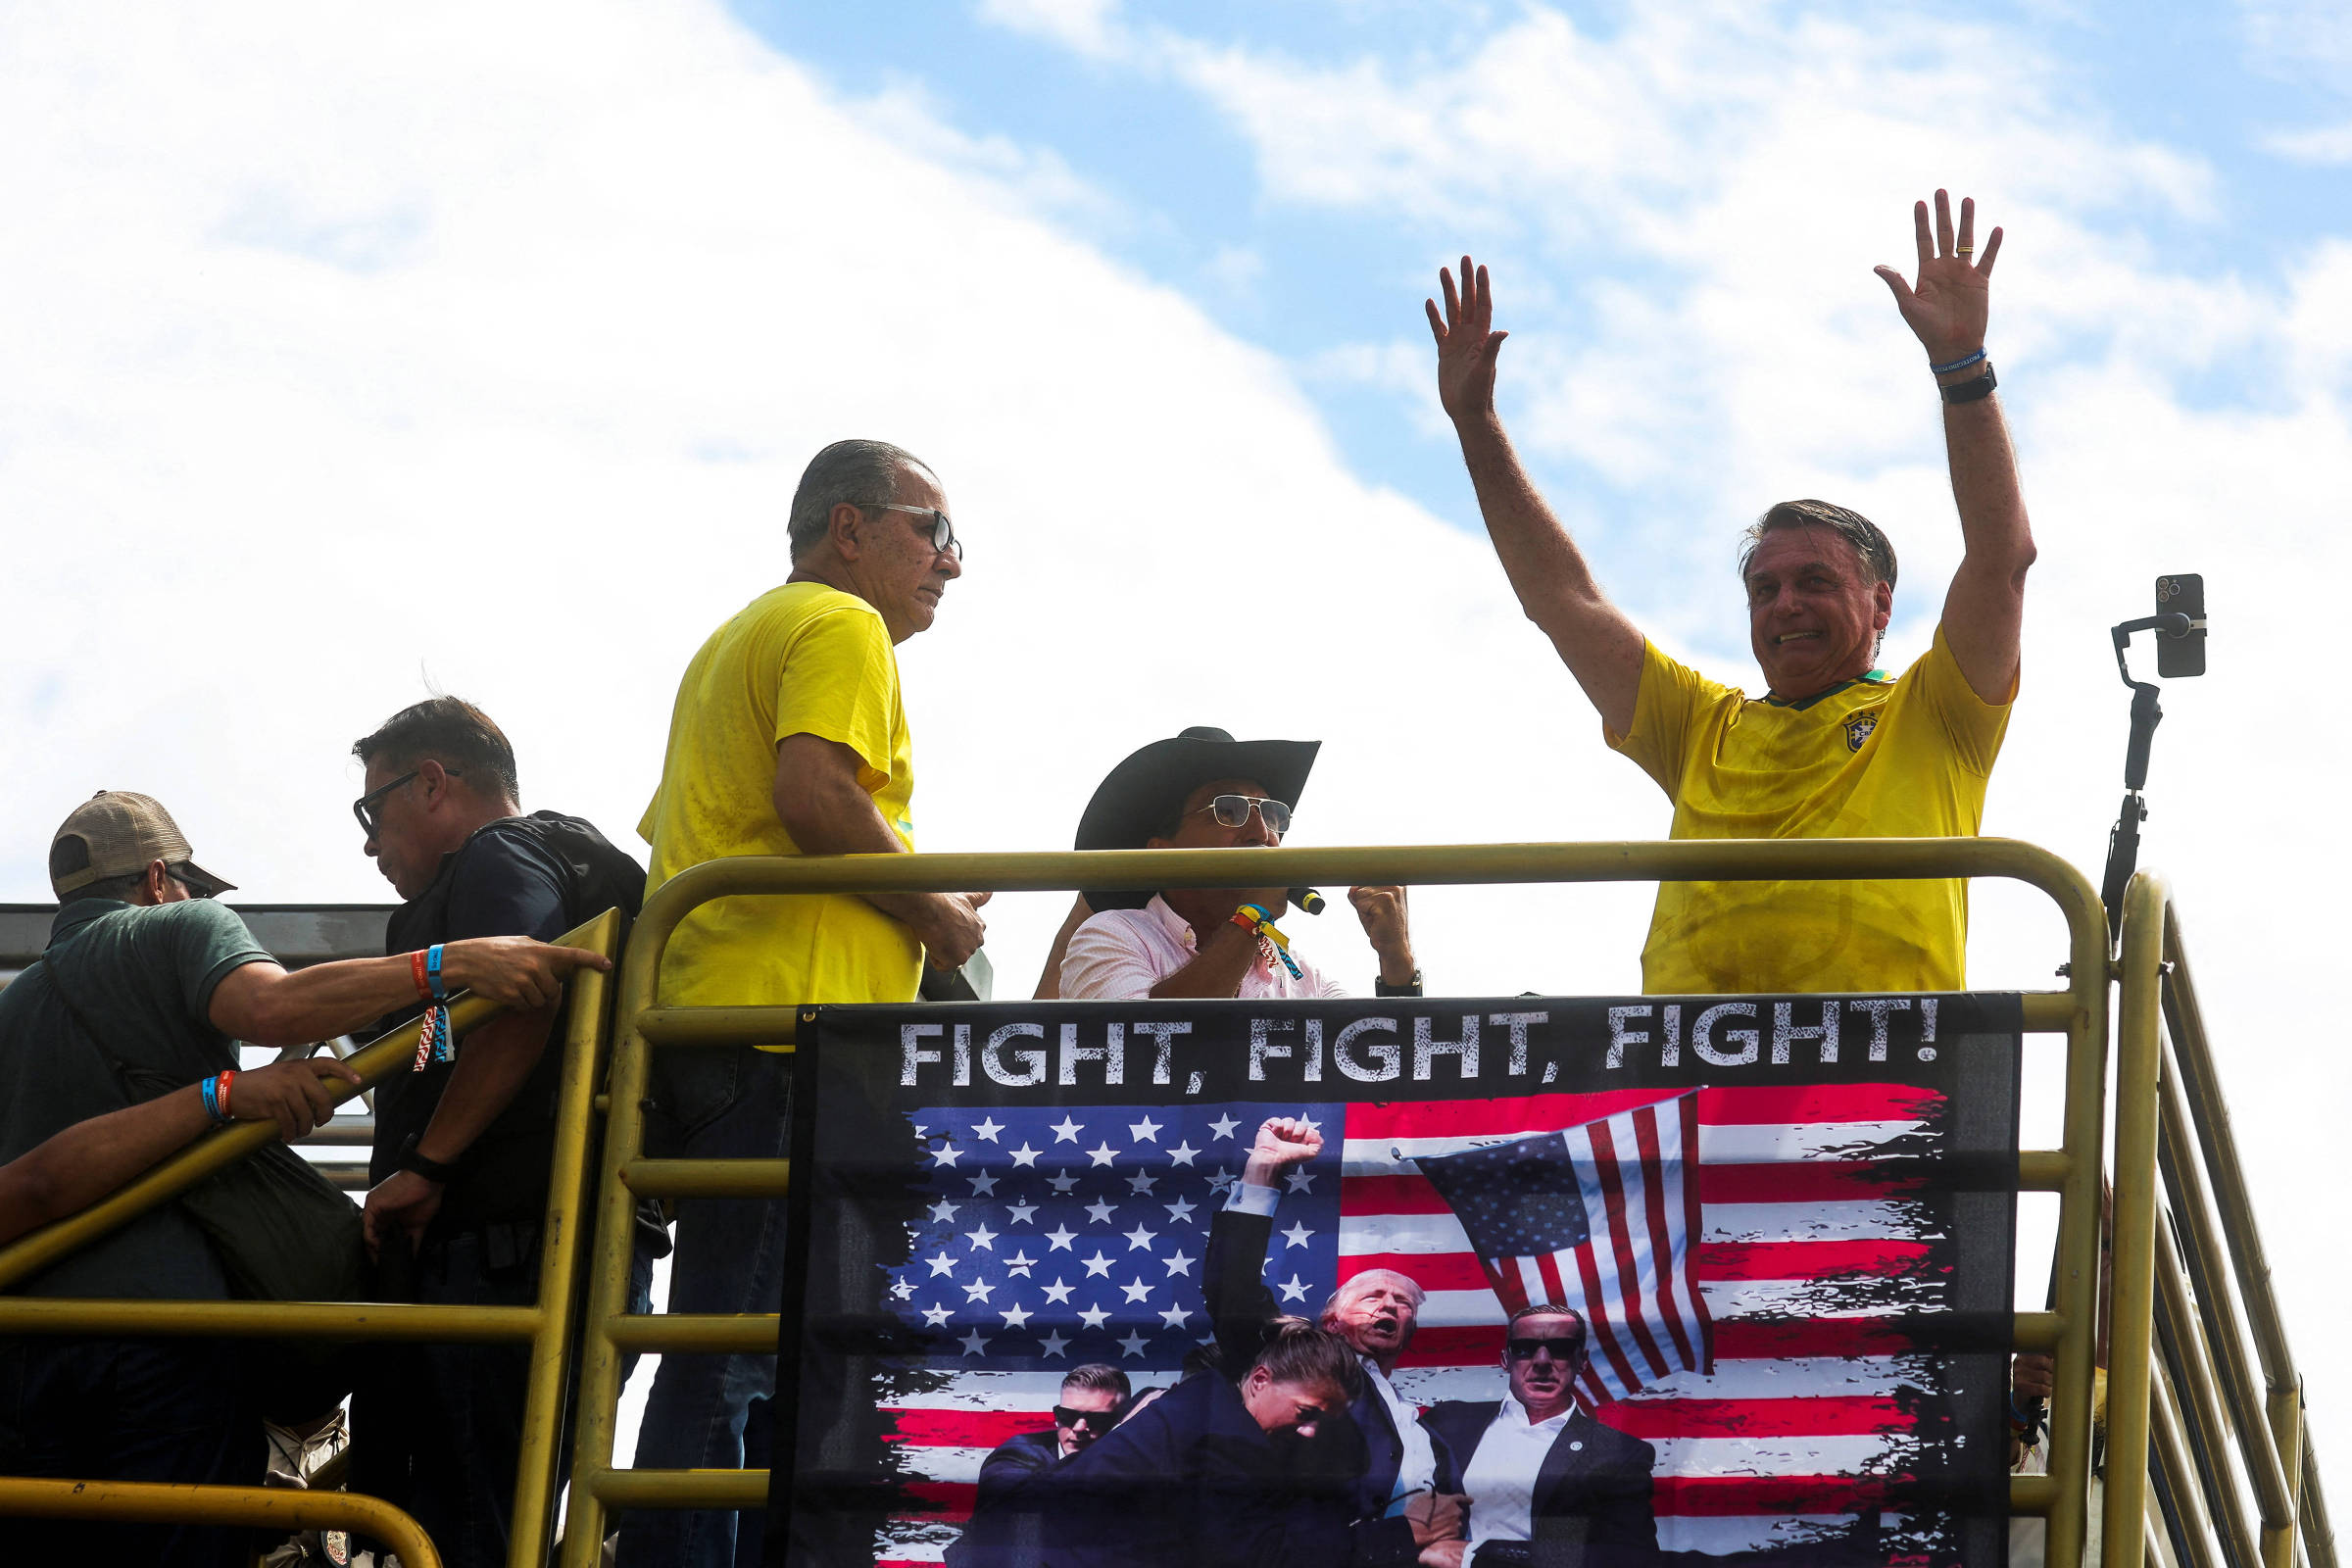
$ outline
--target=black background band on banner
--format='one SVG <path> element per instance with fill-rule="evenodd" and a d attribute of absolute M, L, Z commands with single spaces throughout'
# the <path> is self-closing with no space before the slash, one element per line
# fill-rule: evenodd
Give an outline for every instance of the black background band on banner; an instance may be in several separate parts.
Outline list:
<path fill-rule="evenodd" d="M 977 1115 L 1067 1104 L 1182 1112 L 1187 1104 L 1275 1107 L 1291 1102 L 1399 1106 L 1621 1091 L 1822 1090 L 1895 1082 L 1935 1095 L 1944 1106 L 1932 1143 L 1888 1143 L 1872 1156 L 1881 1180 L 1934 1180 L 1951 1233 L 1936 1255 L 1953 1260 L 1937 1311 L 1891 1310 L 1915 1352 L 1947 1369 L 1937 1428 L 1999 1446 L 2010 1340 L 2021 1003 L 2012 994 L 1927 997 L 1537 998 L 1244 1003 L 1013 1004 L 817 1008 L 814 1028 L 804 1022 L 795 1071 L 793 1175 L 780 1336 L 768 1561 L 796 1564 L 867 1560 L 875 1531 L 906 1498 L 906 1476 L 876 1459 L 894 1452 L 878 1390 L 898 1386 L 887 1366 L 944 1353 L 941 1340 L 892 1316 L 883 1270 L 909 1262 L 911 1219 L 923 1209 L 926 1144 L 914 1136 L 914 1107 L 951 1105 Z M 1954 1517 L 1942 1550 L 1917 1559 L 1991 1566 L 2006 1547 L 2006 1455 L 1971 1488 L 1957 1476 L 1942 1494 Z M 1824 1563 L 1851 1556 L 1825 1546 L 1785 1559 Z M 1691 1565 L 1735 1560 L 1689 1552 Z"/>

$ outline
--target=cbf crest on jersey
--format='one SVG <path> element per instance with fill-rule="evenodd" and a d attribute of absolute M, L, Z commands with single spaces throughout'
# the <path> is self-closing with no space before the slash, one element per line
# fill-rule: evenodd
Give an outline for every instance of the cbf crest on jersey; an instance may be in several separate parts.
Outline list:
<path fill-rule="evenodd" d="M 1856 713 L 1845 720 L 1843 726 L 1849 752 L 1858 752 L 1879 723 L 1880 713 L 1876 709 Z"/>

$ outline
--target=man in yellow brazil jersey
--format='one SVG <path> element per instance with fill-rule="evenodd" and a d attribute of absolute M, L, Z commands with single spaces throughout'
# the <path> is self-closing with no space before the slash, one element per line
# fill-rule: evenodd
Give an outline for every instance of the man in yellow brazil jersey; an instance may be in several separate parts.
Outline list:
<path fill-rule="evenodd" d="M 1601 593 L 1582 554 L 1524 472 L 1494 407 L 1498 347 L 1487 271 L 1463 258 L 1461 286 L 1442 271 L 1445 306 L 1426 307 L 1438 344 L 1440 400 L 1454 423 L 1490 535 L 1526 614 L 1543 629 L 1603 720 L 1606 741 L 1640 764 L 1673 800 L 1673 838 L 1974 836 L 2019 678 L 2024 580 L 2035 553 L 1984 346 L 1989 277 L 2002 235 L 1996 227 L 1977 253 L 1973 202 L 1963 200 L 1956 231 L 1945 192 L 1915 206 L 1917 283 L 1878 267 L 1940 391 L 1949 471 L 1965 546 L 1931 649 L 1895 679 L 1874 668 L 1897 575 L 1892 545 L 1868 518 L 1819 500 L 1776 504 L 1749 531 L 1740 569 L 1765 695 L 1753 699 L 1667 658 Z M 1643 953 L 1644 989 L 1662 993 L 1959 989 L 1964 985 L 1965 883 L 1917 881 L 1662 884 Z"/>
<path fill-rule="evenodd" d="M 913 850 L 911 751 L 894 647 L 931 626 L 948 586 L 961 575 L 961 553 L 937 477 L 910 454 L 881 441 L 850 440 L 826 446 L 805 469 L 790 511 L 791 576 L 719 626 L 689 664 L 675 702 L 661 785 L 638 829 L 652 847 L 648 893 L 696 863 L 724 857 L 900 853 Z M 982 895 L 733 897 L 703 906 L 681 922 L 663 954 L 658 995 L 668 1005 L 912 1002 L 923 965 L 960 966 L 983 942 Z M 787 1057 L 748 1047 L 658 1053 L 649 1138 L 681 1158 L 785 1156 Z M 689 1199 L 680 1201 L 667 1310 L 694 1313 L 774 1312 L 783 1288 L 784 1205 L 779 1200 Z M 751 1401 L 772 1394 L 772 1355 L 663 1356 L 648 1401 L 635 1462 L 645 1468 L 740 1467 Z M 715 1568 L 735 1562 L 736 1516 L 732 1512 L 642 1510 L 623 1517 L 618 1561 L 663 1568 Z"/>

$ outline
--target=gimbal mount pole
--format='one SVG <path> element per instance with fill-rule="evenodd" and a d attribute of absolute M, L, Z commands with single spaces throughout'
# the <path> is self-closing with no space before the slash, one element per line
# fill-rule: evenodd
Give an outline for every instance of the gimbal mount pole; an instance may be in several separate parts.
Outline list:
<path fill-rule="evenodd" d="M 2147 813 L 2141 792 L 2145 784 L 2154 730 L 2163 717 L 2156 684 L 2134 680 L 2128 667 L 2127 651 L 2132 634 L 2144 629 L 2178 637 L 2186 635 L 2193 625 L 2190 616 L 2173 612 L 2131 620 L 2111 628 L 2120 676 L 2132 691 L 2131 725 L 2125 768 L 2125 792 L 2117 823 L 2112 831 L 2100 897 L 2107 911 L 2111 945 L 2118 939 L 2125 891 L 2137 866 L 2141 824 Z"/>

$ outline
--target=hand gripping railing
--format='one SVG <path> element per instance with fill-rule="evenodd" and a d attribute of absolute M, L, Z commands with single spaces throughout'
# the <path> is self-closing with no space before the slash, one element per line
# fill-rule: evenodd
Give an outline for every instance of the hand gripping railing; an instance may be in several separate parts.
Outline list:
<path fill-rule="evenodd" d="M 771 1352 L 779 1330 L 775 1314 L 631 1316 L 625 1310 L 634 1200 L 639 1196 L 782 1197 L 789 1177 L 788 1160 L 657 1160 L 641 1152 L 650 1049 L 791 1043 L 806 1013 L 796 1005 L 662 1007 L 657 986 L 662 956 L 682 917 L 709 901 L 738 895 L 1068 890 L 1087 887 L 1157 887 L 2002 877 L 2036 886 L 2058 906 L 2070 928 L 2069 989 L 2024 994 L 2025 1028 L 2068 1035 L 2063 1148 L 2020 1152 L 2020 1187 L 2061 1195 L 2055 1310 L 2017 1314 L 2016 1346 L 2056 1352 L 2049 1475 L 2011 1478 L 2012 1509 L 2048 1516 L 2046 1568 L 2079 1568 L 2087 1491 L 2099 1253 L 2109 960 L 2105 915 L 2092 888 L 2074 866 L 2032 845 L 2001 839 L 1711 841 L 1378 848 L 1207 850 L 733 858 L 695 865 L 655 891 L 637 921 L 624 960 L 580 1378 L 577 1437 L 564 1565 L 591 1568 L 612 1507 L 762 1508 L 770 1480 L 764 1470 L 640 1471 L 612 1466 L 620 1358 L 625 1351 Z M 2140 1568 L 2136 1534 L 2128 1559 L 2107 1537 L 2113 1568 Z"/>
<path fill-rule="evenodd" d="M 2143 870 L 2127 890 L 2123 922 L 2116 1152 L 2115 1267 L 2104 1527 L 2111 1563 L 2127 1540 L 2135 1562 L 2146 1506 L 2149 1445 L 2194 1568 L 2296 1568 L 2298 1541 L 2311 1568 L 2334 1568 L 2335 1558 L 2317 1463 L 2304 1426 L 2302 1389 L 2270 1285 L 2269 1272 L 2168 886 L 2161 877 Z M 2254 1529 L 2245 1493 L 2229 1462 L 2232 1447 L 2250 1489 Z"/>
<path fill-rule="evenodd" d="M 74 1299 L 0 1295 L 0 1336 L 38 1334 L 241 1337 L 530 1344 L 531 1350 L 509 1556 L 510 1568 L 537 1568 L 547 1556 L 582 1241 L 587 1158 L 593 1129 L 593 1103 L 609 1029 L 610 976 L 584 967 L 571 978 L 549 1200 L 544 1221 L 537 1305 L 501 1307 L 393 1303 Z M 257 1525 L 275 1530 L 337 1529 L 377 1537 L 397 1551 L 406 1568 L 438 1568 L 440 1557 L 413 1517 L 378 1499 L 346 1493 L 0 1477 L 0 1513 Z M 250 1153 L 277 1135 L 274 1123 L 239 1122 L 209 1134 L 98 1203 L 0 1249 L 1 1292 Z M 413 1059 L 418 1027 L 393 1029 L 347 1059 L 364 1081 L 359 1087 L 328 1081 L 341 1103 Z M 556 940 L 614 957 L 619 943 L 619 914 L 611 910 Z M 452 1031 L 461 1036 L 500 1010 L 486 1000 L 461 993 L 451 1006 Z"/>

